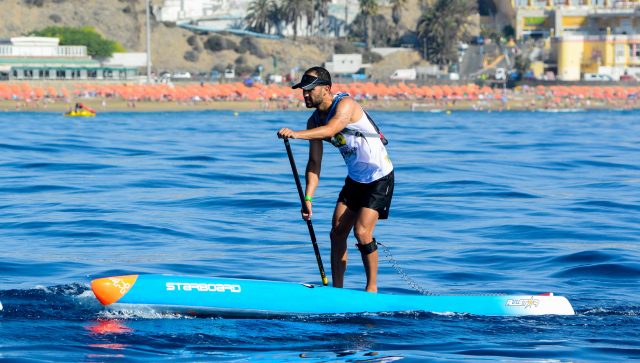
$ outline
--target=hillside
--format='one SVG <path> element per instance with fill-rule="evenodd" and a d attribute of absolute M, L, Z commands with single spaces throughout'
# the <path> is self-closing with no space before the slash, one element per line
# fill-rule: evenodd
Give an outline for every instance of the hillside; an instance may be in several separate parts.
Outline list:
<path fill-rule="evenodd" d="M 277 63 L 279 73 L 283 73 L 296 66 L 303 68 L 328 61 L 333 51 L 333 40 L 301 37 L 295 42 L 289 39 L 273 40 L 253 38 L 244 41 L 240 36 L 224 35 L 224 42 L 233 45 L 225 50 L 210 47 L 221 37 L 216 34 L 214 41 L 210 41 L 211 35 L 197 35 L 171 24 L 166 24 L 152 21 L 152 60 L 154 69 L 160 72 L 164 70 L 181 70 L 195 72 L 207 72 L 214 68 L 223 69 L 229 65 L 247 69 L 262 65 L 266 72 L 273 72 Z M 52 25 L 81 26 L 92 26 L 105 37 L 120 42 L 129 52 L 145 52 L 145 9 L 143 0 L 107 0 L 95 1 L 61 0 L 0 0 L 3 12 L 6 16 L 0 24 L 0 38 L 7 38 L 25 35 L 32 31 Z M 403 13 L 403 20 L 399 30 L 414 29 L 424 0 L 409 0 Z M 385 73 L 420 62 L 418 52 L 394 57 L 392 61 L 383 59 L 382 64 Z M 381 13 L 390 19 L 390 9 L 381 7 Z M 157 6 L 162 1 L 155 1 Z"/>

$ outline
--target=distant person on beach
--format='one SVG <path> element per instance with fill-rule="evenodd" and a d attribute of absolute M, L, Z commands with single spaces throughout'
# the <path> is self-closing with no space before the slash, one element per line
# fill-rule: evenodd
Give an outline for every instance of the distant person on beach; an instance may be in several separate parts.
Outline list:
<path fill-rule="evenodd" d="M 378 219 L 387 219 L 394 188 L 394 176 L 393 167 L 385 147 L 386 141 L 376 126 L 359 104 L 346 93 L 333 94 L 331 90 L 332 84 L 330 73 L 322 67 L 312 67 L 305 72 L 300 82 L 293 86 L 294 90 L 301 87 L 306 107 L 316 109 L 308 120 L 306 130 L 294 131 L 288 128 L 283 128 L 278 131 L 278 137 L 310 140 L 309 149 L 309 158 L 306 170 L 306 194 L 305 199 L 309 214 L 302 214 L 305 221 L 312 216 L 312 198 L 318 185 L 323 154 L 323 139 L 339 149 L 347 165 L 348 173 L 345 183 L 338 197 L 334 212 L 330 236 L 331 242 L 331 267 L 333 287 L 342 287 L 347 264 L 347 239 L 353 228 L 365 269 L 367 280 L 366 291 L 377 293 L 378 247 L 373 234 Z"/>

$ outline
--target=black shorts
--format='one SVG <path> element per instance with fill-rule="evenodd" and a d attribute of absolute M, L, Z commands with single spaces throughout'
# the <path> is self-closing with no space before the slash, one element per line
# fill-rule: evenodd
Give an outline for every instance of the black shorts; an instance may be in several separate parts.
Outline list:
<path fill-rule="evenodd" d="M 387 175 L 370 183 L 360 183 L 353 180 L 349 177 L 345 178 L 345 183 L 338 197 L 338 202 L 343 202 L 351 211 L 356 211 L 364 207 L 376 210 L 379 214 L 379 219 L 387 219 L 391 203 L 394 187 L 394 173 L 393 171 Z"/>

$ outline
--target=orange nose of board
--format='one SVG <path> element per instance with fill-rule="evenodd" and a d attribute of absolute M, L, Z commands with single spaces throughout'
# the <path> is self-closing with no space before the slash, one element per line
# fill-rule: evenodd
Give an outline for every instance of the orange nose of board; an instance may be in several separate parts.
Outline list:
<path fill-rule="evenodd" d="M 123 276 L 119 276 L 104 278 L 94 279 L 91 284 L 91 287 L 98 300 L 104 305 L 108 305 L 116 302 L 129 291 L 136 281 L 139 275 L 125 275 Z"/>

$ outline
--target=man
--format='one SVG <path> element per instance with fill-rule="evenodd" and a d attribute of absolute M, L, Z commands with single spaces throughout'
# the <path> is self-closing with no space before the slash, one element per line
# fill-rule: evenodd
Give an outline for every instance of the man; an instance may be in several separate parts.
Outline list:
<path fill-rule="evenodd" d="M 321 67 L 312 67 L 305 72 L 301 81 L 292 88 L 302 88 L 306 107 L 316 109 L 307 122 L 307 129 L 298 132 L 284 127 L 278 133 L 279 137 L 310 140 L 309 158 L 306 170 L 306 194 L 305 199 L 309 214 L 302 214 L 305 221 L 312 216 L 312 198 L 318 185 L 323 153 L 323 140 L 328 141 L 338 148 L 344 159 L 348 170 L 348 175 L 338 198 L 334 211 L 330 236 L 331 242 L 331 263 L 333 287 L 342 287 L 347 263 L 347 240 L 349 233 L 353 229 L 365 268 L 367 280 L 366 291 L 377 292 L 378 251 L 373 232 L 378 219 L 387 219 L 394 186 L 394 178 L 393 167 L 384 145 L 386 141 L 373 122 L 354 99 L 345 94 L 333 95 L 331 91 L 332 82 L 329 72 Z"/>

